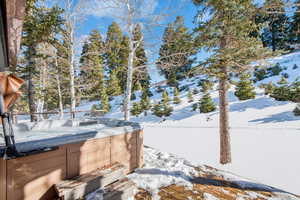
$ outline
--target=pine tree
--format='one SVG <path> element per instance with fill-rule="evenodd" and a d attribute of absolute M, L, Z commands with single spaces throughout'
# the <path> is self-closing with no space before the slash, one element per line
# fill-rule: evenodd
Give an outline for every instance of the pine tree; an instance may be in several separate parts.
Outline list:
<path fill-rule="evenodd" d="M 190 103 L 194 101 L 193 94 L 189 89 L 188 93 L 187 97 L 188 95 L 188 102 Z"/>
<path fill-rule="evenodd" d="M 134 37 L 134 41 L 138 41 L 139 43 L 138 45 L 135 53 L 134 64 L 135 71 L 133 75 L 133 82 L 138 83 L 143 87 L 141 88 L 149 88 L 150 86 L 150 76 L 148 72 L 147 65 L 147 60 L 146 53 L 144 47 L 144 43 L 141 27 L 138 23 L 135 27 L 133 35 Z"/>
<path fill-rule="evenodd" d="M 201 88 L 201 92 L 205 93 L 209 91 L 210 90 L 212 90 L 213 86 L 213 82 L 209 80 L 203 80 L 203 82 L 202 80 L 200 84 Z"/>
<path fill-rule="evenodd" d="M 200 100 L 199 104 L 199 108 L 201 113 L 208 113 L 216 110 L 215 104 L 214 103 L 209 94 L 210 93 L 206 93 Z"/>
<path fill-rule="evenodd" d="M 201 69 L 209 75 L 217 78 L 219 82 L 220 132 L 220 164 L 226 164 L 231 162 L 231 151 L 229 127 L 229 114 L 228 99 L 227 95 L 231 77 L 229 73 L 239 73 L 249 67 L 251 62 L 265 57 L 267 54 L 260 41 L 255 37 L 250 34 L 257 30 L 257 26 L 253 21 L 254 17 L 256 13 L 256 9 L 251 0 L 193 0 L 193 2 L 201 8 L 210 8 L 212 15 L 209 19 L 199 17 L 197 21 L 199 25 L 195 30 L 197 34 L 196 40 L 199 46 L 211 49 L 212 55 L 206 60 L 205 65 L 200 65 Z M 201 15 L 203 13 L 201 9 L 197 12 Z"/>
<path fill-rule="evenodd" d="M 236 89 L 235 93 L 235 96 L 237 96 L 239 100 L 243 100 L 254 99 L 256 94 L 255 91 L 255 86 L 254 88 L 253 83 L 250 78 L 251 78 L 251 75 L 246 73 L 245 73 L 241 75 L 240 80 L 237 85 L 235 89 Z"/>
<path fill-rule="evenodd" d="M 123 94 L 126 88 L 127 76 L 128 54 L 129 56 L 129 40 L 128 36 L 123 36 L 121 44 L 120 52 L 119 53 L 120 65 L 117 69 L 118 73 L 117 72 L 120 86 L 122 88 L 122 92 Z"/>
<path fill-rule="evenodd" d="M 196 53 L 196 48 L 193 43 L 193 39 L 187 28 L 184 25 L 184 20 L 182 16 L 178 16 L 174 23 L 169 24 L 167 28 L 165 29 L 163 39 L 163 43 L 160 48 L 160 52 L 159 53 L 160 57 L 158 58 L 157 65 L 160 70 L 161 74 L 165 76 L 170 86 L 177 87 L 178 85 L 177 81 L 185 76 L 185 75 L 191 68 L 192 61 L 190 58 L 190 56 Z"/>
<path fill-rule="evenodd" d="M 55 37 L 58 33 L 61 28 L 63 21 L 61 16 L 62 10 L 57 7 L 50 8 L 40 7 L 32 2 L 27 10 L 27 14 L 24 21 L 23 32 L 22 45 L 24 50 L 23 54 L 28 62 L 26 64 L 25 68 L 21 68 L 21 72 L 24 76 L 28 82 L 27 93 L 29 108 L 30 113 L 31 121 L 38 121 L 38 116 L 32 113 L 37 113 L 37 105 L 36 103 L 38 99 L 36 89 L 39 80 L 38 73 L 40 69 L 35 60 L 38 58 L 37 46 L 41 43 L 49 43 L 53 42 Z"/>
<path fill-rule="evenodd" d="M 287 85 L 288 83 L 286 79 L 287 78 L 281 77 L 281 79 L 277 82 L 278 86 L 274 86 L 276 87 L 274 88 L 272 94 L 269 96 L 271 97 L 278 101 L 286 101 L 290 100 L 290 91 L 288 85 Z"/>
<path fill-rule="evenodd" d="M 300 116 L 300 81 L 298 80 L 294 81 L 288 88 L 289 96 L 288 100 L 292 102 L 297 103 L 296 107 L 293 112 L 294 112 L 295 117 L 296 116 Z"/>
<path fill-rule="evenodd" d="M 174 93 L 173 103 L 176 104 L 180 104 L 181 102 L 181 100 L 179 96 L 180 94 L 178 88 L 175 87 L 174 90 L 173 94 Z"/>
<path fill-rule="evenodd" d="M 107 82 L 107 94 L 111 96 L 116 96 L 121 94 L 122 90 L 120 86 L 120 85 L 117 75 L 117 69 L 115 69 L 111 71 L 109 75 L 109 78 Z"/>
<path fill-rule="evenodd" d="M 295 5 L 296 9 L 294 15 L 293 14 L 290 30 L 291 28 L 290 40 L 291 44 L 300 46 L 300 0 L 297 0 L 295 3 L 296 7 Z"/>
<path fill-rule="evenodd" d="M 297 104 L 296 108 L 293 110 L 294 115 L 296 116 L 300 116 L 300 104 Z"/>
<path fill-rule="evenodd" d="M 283 0 L 266 0 L 264 4 L 264 7 L 266 11 L 265 22 L 267 22 L 268 26 L 263 30 L 262 36 L 262 40 L 264 44 L 264 46 L 269 47 L 271 47 L 273 51 L 278 50 L 288 49 L 288 44 L 287 46 L 288 38 L 288 26 L 289 20 L 286 14 L 285 9 L 285 5 Z"/>
<path fill-rule="evenodd" d="M 131 114 L 137 117 L 143 112 L 143 109 L 142 109 L 140 104 L 138 102 L 134 102 L 131 109 Z"/>
<path fill-rule="evenodd" d="M 111 71 L 119 67 L 122 60 L 120 60 L 120 56 L 119 54 L 122 47 L 121 42 L 122 44 L 123 38 L 121 29 L 119 26 L 116 22 L 113 22 L 108 28 L 108 29 L 106 37 L 105 46 L 106 50 L 105 54 L 106 60 L 106 64 L 108 67 L 110 71 Z"/>
<path fill-rule="evenodd" d="M 162 102 L 166 104 L 169 103 L 170 99 L 167 91 L 164 91 L 162 94 Z"/>
<path fill-rule="evenodd" d="M 198 108 L 198 103 L 194 103 L 192 106 L 192 111 L 196 111 Z"/>
<path fill-rule="evenodd" d="M 109 112 L 111 108 L 110 101 L 109 103 L 109 98 L 107 94 L 107 90 L 105 85 L 102 86 L 104 87 L 99 89 L 101 89 L 100 104 L 100 109 L 105 113 Z"/>
<path fill-rule="evenodd" d="M 148 95 L 148 91 L 145 89 L 144 88 L 141 98 L 141 102 L 140 100 L 141 107 L 144 112 L 145 117 L 147 115 L 147 111 L 151 109 L 151 104 L 150 99 Z"/>
<path fill-rule="evenodd" d="M 98 30 L 92 30 L 87 41 L 84 44 L 80 60 L 81 68 L 80 76 L 82 85 L 85 85 L 84 91 L 84 95 L 86 95 L 91 100 L 99 99 L 102 95 L 103 90 L 101 90 L 104 86 L 105 82 L 104 75 L 103 58 L 102 55 L 104 51 L 104 44 L 101 36 Z"/>
<path fill-rule="evenodd" d="M 136 94 L 133 92 L 131 95 L 130 101 L 131 99 L 131 101 L 136 100 Z"/>
<path fill-rule="evenodd" d="M 105 59 L 105 63 L 108 69 L 109 78 L 108 79 L 108 87 L 112 86 L 112 85 L 116 87 L 116 91 L 111 91 L 115 88 L 108 88 L 108 94 L 113 96 L 120 95 L 125 90 L 126 82 L 126 70 L 128 55 L 128 37 L 123 36 L 122 33 L 121 29 L 117 23 L 113 22 L 108 28 L 108 30 L 106 36 L 105 46 L 106 50 L 104 55 Z"/>
<path fill-rule="evenodd" d="M 173 111 L 173 108 L 168 104 L 170 103 L 165 103 L 162 101 L 158 102 L 160 103 L 155 104 L 152 110 L 154 115 L 159 116 L 157 117 L 162 117 L 165 121 L 165 117 L 167 117 L 171 115 Z"/>

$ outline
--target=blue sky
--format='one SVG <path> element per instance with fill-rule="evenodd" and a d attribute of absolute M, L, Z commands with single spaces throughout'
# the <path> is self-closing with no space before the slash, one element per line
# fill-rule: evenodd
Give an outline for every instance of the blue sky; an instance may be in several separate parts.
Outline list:
<path fill-rule="evenodd" d="M 151 26 L 151 30 L 144 30 L 145 40 L 145 47 L 148 52 L 149 66 L 149 70 L 153 83 L 164 79 L 160 76 L 154 64 L 152 64 L 158 56 L 158 52 L 161 41 L 162 36 L 165 28 L 168 23 L 174 22 L 176 16 L 183 16 L 185 20 L 185 25 L 192 31 L 195 26 L 193 22 L 194 18 L 197 13 L 197 8 L 193 4 L 191 0 L 146 0 L 152 3 L 152 6 L 147 5 L 143 5 L 142 10 L 147 17 L 151 15 L 164 14 L 162 15 L 168 14 L 160 22 L 160 26 L 155 25 Z M 89 13 L 84 22 L 82 22 L 76 31 L 77 37 L 82 39 L 86 38 L 89 33 L 94 29 L 98 29 L 104 38 L 108 27 L 113 21 L 118 21 L 118 19 L 113 16 L 113 13 L 110 17 L 110 13 L 115 11 L 106 11 L 101 12 L 102 9 L 98 5 L 94 5 L 89 8 L 88 14 Z M 120 26 L 122 27 L 121 21 Z"/>
<path fill-rule="evenodd" d="M 155 65 L 150 63 L 154 63 L 158 55 L 159 48 L 161 43 L 161 39 L 165 28 L 168 23 L 174 22 L 176 16 L 183 16 L 185 20 L 185 25 L 192 31 L 195 26 L 193 22 L 194 18 L 197 13 L 197 8 L 193 4 L 191 0 L 141 0 L 142 4 L 139 8 L 143 16 L 140 20 L 148 21 L 149 16 L 160 15 L 158 14 L 166 15 L 160 22 L 160 26 L 152 26 L 150 31 L 145 27 L 143 27 L 145 40 L 145 47 L 147 52 L 149 63 L 149 70 L 153 83 L 164 79 L 159 75 Z M 99 30 L 104 39 L 108 27 L 113 21 L 117 21 L 120 24 L 121 28 L 125 26 L 118 18 L 118 16 L 122 16 L 122 11 L 113 9 L 103 9 L 103 2 L 109 2 L 114 0 L 84 0 L 84 2 L 89 2 L 87 8 L 85 21 L 83 22 L 77 27 L 76 34 L 79 39 L 78 41 L 83 41 L 91 31 L 91 30 L 95 29 Z M 209 55 L 209 53 L 203 51 L 197 54 L 198 60 L 202 60 L 206 59 Z M 78 43 L 78 57 L 81 51 L 80 48 L 83 43 Z M 253 0 L 259 4 L 263 4 L 264 0 Z M 76 2 L 81 0 L 73 0 Z M 125 35 L 126 33 L 125 29 L 124 31 Z"/>

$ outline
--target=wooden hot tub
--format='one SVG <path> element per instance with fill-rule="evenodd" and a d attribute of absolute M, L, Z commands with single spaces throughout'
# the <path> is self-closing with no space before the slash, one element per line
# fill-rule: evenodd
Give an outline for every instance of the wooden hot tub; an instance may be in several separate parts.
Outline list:
<path fill-rule="evenodd" d="M 103 118 L 83 121 L 52 120 L 36 123 L 28 123 L 20 124 L 15 127 L 17 147 L 18 151 L 29 151 L 42 148 L 57 146 L 56 150 L 37 154 L 10 160 L 5 160 L 0 157 L 0 200 L 22 200 L 55 199 L 56 194 L 54 190 L 53 185 L 65 179 L 72 178 L 79 175 L 119 162 L 126 166 L 127 174 L 136 168 L 141 167 L 143 163 L 143 132 L 139 124 L 123 121 Z M 4 149 L 0 145 L 0 151 Z"/>

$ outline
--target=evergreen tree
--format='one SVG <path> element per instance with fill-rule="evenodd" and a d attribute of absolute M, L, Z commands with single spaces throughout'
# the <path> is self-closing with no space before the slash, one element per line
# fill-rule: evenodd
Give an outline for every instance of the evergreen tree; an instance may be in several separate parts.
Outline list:
<path fill-rule="evenodd" d="M 200 100 L 199 104 L 199 108 L 201 113 L 208 113 L 216 110 L 215 104 L 214 103 L 209 94 L 210 93 L 206 93 Z"/>
<path fill-rule="evenodd" d="M 192 111 L 196 111 L 198 108 L 198 103 L 194 103 L 192 106 Z"/>
<path fill-rule="evenodd" d="M 173 103 L 176 104 L 180 104 L 181 102 L 181 100 L 179 96 L 180 94 L 178 88 L 175 87 L 174 90 L 173 94 L 174 93 Z"/>
<path fill-rule="evenodd" d="M 120 65 L 117 69 L 118 72 L 117 72 L 120 85 L 120 86 L 122 89 L 122 93 L 124 92 L 126 88 L 127 76 L 127 67 L 128 63 L 129 47 L 129 40 L 128 36 L 123 36 L 121 44 L 121 48 L 119 53 Z"/>
<path fill-rule="evenodd" d="M 37 112 L 37 101 L 39 98 L 37 97 L 36 86 L 39 85 L 40 78 L 39 75 L 40 69 L 36 61 L 39 56 L 37 50 L 37 46 L 42 43 L 53 43 L 55 37 L 59 32 L 63 23 L 61 15 L 62 11 L 59 7 L 47 8 L 42 6 L 38 6 L 35 1 L 31 1 L 30 6 L 26 10 L 26 16 L 24 21 L 22 42 L 23 54 L 25 58 L 28 62 L 24 68 L 19 68 L 18 70 L 24 77 L 28 83 L 26 94 L 28 98 L 29 109 L 30 113 L 31 121 L 38 121 L 37 115 L 33 114 Z"/>
<path fill-rule="evenodd" d="M 122 60 L 120 60 L 120 56 L 119 54 L 122 47 L 121 42 L 122 44 L 123 38 L 121 29 L 119 26 L 116 22 L 113 22 L 108 28 L 107 34 L 106 37 L 105 46 L 106 50 L 105 54 L 106 60 L 106 64 L 108 67 L 110 71 L 111 71 L 119 67 Z"/>
<path fill-rule="evenodd" d="M 187 96 L 188 96 L 188 102 L 190 103 L 194 101 L 193 94 L 189 89 Z"/>
<path fill-rule="evenodd" d="M 116 96 L 121 94 L 122 90 L 120 86 L 120 85 L 117 74 L 117 69 L 115 69 L 111 71 L 109 75 L 109 78 L 107 82 L 107 94 L 111 96 Z"/>
<path fill-rule="evenodd" d="M 296 116 L 300 116 L 300 104 L 297 104 L 296 108 L 293 110 L 294 115 Z"/>
<path fill-rule="evenodd" d="M 100 89 L 104 88 L 105 81 L 104 77 L 104 73 L 103 60 L 102 56 L 104 49 L 104 44 L 101 36 L 98 30 L 92 30 L 87 41 L 84 43 L 80 60 L 81 68 L 80 76 L 82 85 L 85 85 L 84 90 L 84 95 L 88 96 L 90 100 L 99 99 L 104 91 Z"/>
<path fill-rule="evenodd" d="M 300 0 L 297 0 L 295 3 L 296 6 L 295 7 L 296 9 L 294 15 L 293 14 L 290 30 L 291 28 L 290 40 L 291 44 L 296 45 L 299 47 L 300 43 Z"/>
<path fill-rule="evenodd" d="M 122 33 L 121 29 L 117 23 L 113 22 L 108 28 L 108 30 L 106 36 L 105 46 L 106 50 L 104 55 L 105 59 L 105 63 L 108 68 L 109 77 L 108 80 L 108 87 L 113 86 L 111 85 L 116 86 L 116 91 L 111 91 L 115 88 L 109 88 L 108 90 L 108 94 L 111 95 L 115 96 L 116 95 L 120 95 L 125 90 L 126 82 L 126 70 L 128 55 L 128 37 L 123 36 Z"/>
<path fill-rule="evenodd" d="M 293 112 L 294 112 L 295 117 L 296 116 L 300 116 L 300 81 L 297 80 L 293 82 L 289 87 L 289 101 L 291 101 L 295 103 L 297 103 L 296 107 Z"/>
<path fill-rule="evenodd" d="M 147 67 L 147 60 L 146 53 L 144 47 L 144 42 L 142 34 L 141 27 L 138 23 L 135 27 L 133 35 L 134 39 L 134 41 L 138 41 L 138 45 L 135 53 L 134 64 L 135 72 L 134 70 L 133 78 L 133 82 L 142 86 L 142 88 L 149 88 L 150 86 L 150 78 Z"/>
<path fill-rule="evenodd" d="M 274 86 L 276 87 L 274 88 L 272 94 L 270 96 L 276 100 L 279 101 L 286 101 L 290 100 L 290 92 L 289 88 L 287 84 L 288 83 L 286 79 L 284 77 L 280 77 L 282 78 L 277 82 L 278 86 Z"/>
<path fill-rule="evenodd" d="M 162 102 L 166 104 L 169 103 L 170 99 L 167 91 L 164 91 L 162 94 Z"/>
<path fill-rule="evenodd" d="M 144 88 L 141 98 L 141 102 L 140 102 L 142 110 L 144 111 L 144 113 L 145 117 L 147 115 L 147 111 L 151 109 L 151 104 L 150 99 L 148 95 L 148 91 L 145 89 Z"/>
<path fill-rule="evenodd" d="M 160 103 L 155 104 L 152 110 L 154 115 L 159 116 L 157 117 L 162 117 L 165 121 L 165 117 L 167 117 L 171 115 L 173 111 L 173 108 L 168 104 L 170 103 L 165 103 L 162 101 L 158 102 Z"/>
<path fill-rule="evenodd" d="M 131 100 L 133 100 L 131 101 L 136 100 L 136 94 L 133 92 L 131 95 L 130 101 Z"/>
<path fill-rule="evenodd" d="M 262 40 L 264 44 L 264 46 L 269 47 L 271 47 L 273 51 L 277 50 L 288 49 L 288 26 L 289 20 L 286 14 L 285 9 L 285 5 L 283 0 L 266 0 L 264 6 L 265 11 L 266 9 L 265 23 L 266 21 L 268 25 L 263 31 L 262 36 Z"/>
<path fill-rule="evenodd" d="M 99 89 L 101 89 L 100 104 L 100 110 L 101 110 L 105 113 L 109 112 L 111 108 L 109 101 L 109 98 L 107 94 L 107 90 L 105 85 L 103 83 L 103 87 L 101 88 Z"/>
<path fill-rule="evenodd" d="M 250 78 L 251 78 L 251 75 L 246 73 L 241 75 L 240 80 L 237 85 L 235 89 L 236 89 L 235 93 L 235 96 L 237 96 L 239 100 L 243 100 L 254 99 L 256 94 L 255 91 L 255 86 L 254 88 L 253 83 Z"/>
<path fill-rule="evenodd" d="M 196 40 L 199 47 L 208 48 L 213 54 L 206 60 L 205 65 L 200 65 L 202 71 L 206 73 L 210 76 L 216 77 L 219 81 L 219 95 L 220 99 L 219 103 L 220 111 L 220 164 L 226 164 L 231 162 L 231 150 L 229 128 L 229 111 L 227 94 L 231 78 L 230 73 L 239 73 L 249 67 L 251 62 L 265 57 L 267 56 L 266 51 L 259 40 L 251 35 L 253 31 L 257 31 L 257 25 L 252 21 L 256 14 L 256 10 L 252 0 L 193 0 L 194 3 L 199 6 L 199 15 L 203 14 L 206 9 L 212 10 L 212 14 L 209 19 L 200 16 L 197 18 L 198 26 L 195 30 L 197 35 Z"/>
<path fill-rule="evenodd" d="M 209 80 L 203 80 L 200 84 L 201 88 L 201 92 L 205 93 L 209 91 L 210 90 L 212 90 L 213 86 L 213 82 Z"/>
<path fill-rule="evenodd" d="M 137 117 L 143 112 L 143 109 L 141 108 L 141 104 L 137 103 L 139 102 L 134 102 L 132 106 L 131 113 L 133 115 Z"/>
<path fill-rule="evenodd" d="M 191 70 L 191 65 L 193 61 L 190 58 L 190 56 L 196 53 L 196 48 L 193 43 L 193 39 L 187 28 L 184 25 L 184 20 L 182 16 L 178 16 L 174 23 L 169 24 L 167 28 L 165 29 L 163 39 L 162 47 L 161 45 L 159 55 L 161 56 L 158 58 L 157 65 L 160 71 L 167 79 L 170 86 L 177 87 L 178 85 L 177 81 L 185 76 L 186 73 Z"/>

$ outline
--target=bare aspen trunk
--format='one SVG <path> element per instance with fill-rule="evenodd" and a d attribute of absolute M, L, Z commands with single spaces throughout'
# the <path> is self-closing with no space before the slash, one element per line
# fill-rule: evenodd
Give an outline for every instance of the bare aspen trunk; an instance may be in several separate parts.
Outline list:
<path fill-rule="evenodd" d="M 64 115 L 63 109 L 62 94 L 61 90 L 60 75 L 60 70 L 58 70 L 57 56 L 56 54 L 55 63 L 57 71 L 56 78 L 57 82 L 58 96 L 59 111 L 60 115 L 59 113 L 59 119 L 63 119 Z"/>
<path fill-rule="evenodd" d="M 228 99 L 227 95 L 228 87 L 227 82 L 228 74 L 226 66 L 225 66 L 223 67 L 222 68 L 222 73 L 223 77 L 219 79 L 219 100 L 220 114 L 219 118 L 220 128 L 220 163 L 223 164 L 227 164 L 231 162 L 231 146 L 230 142 L 229 123 L 229 112 Z"/>
<path fill-rule="evenodd" d="M 63 119 L 64 115 L 63 108 L 62 95 L 61 91 L 61 87 L 59 75 L 56 75 L 57 82 L 58 94 L 59 111 L 60 112 L 59 116 L 61 116 L 58 118 Z"/>
<path fill-rule="evenodd" d="M 28 77 L 29 75 L 28 84 L 28 99 L 29 107 L 31 122 L 37 121 L 38 119 L 36 114 L 34 114 L 37 110 L 36 111 L 35 96 L 35 90 L 33 80 L 33 69 L 35 65 L 35 61 L 33 57 L 35 54 L 35 49 L 33 46 L 29 51 L 30 55 L 28 56 L 30 57 L 29 64 Z"/>
<path fill-rule="evenodd" d="M 76 102 L 75 89 L 75 77 L 74 60 L 74 29 L 71 24 L 70 26 L 69 24 L 70 36 L 70 70 L 69 68 L 70 74 L 70 96 L 71 104 L 70 109 L 71 115 L 71 119 L 74 119 L 75 117 Z"/>
<path fill-rule="evenodd" d="M 40 73 L 40 93 L 37 102 L 37 112 L 39 113 L 43 113 L 44 109 L 45 100 L 45 96 L 44 92 L 46 87 L 46 66 L 47 68 L 45 61 L 43 61 L 43 64 L 42 69 Z M 38 117 L 38 121 L 40 121 L 44 120 L 43 114 L 39 114 Z"/>
<path fill-rule="evenodd" d="M 125 94 L 124 109 L 124 119 L 126 120 L 130 120 L 130 108 L 131 102 L 132 84 L 133 69 L 134 55 L 135 54 L 134 43 L 132 36 L 129 41 L 129 49 L 130 49 L 128 61 L 127 82 Z"/>

